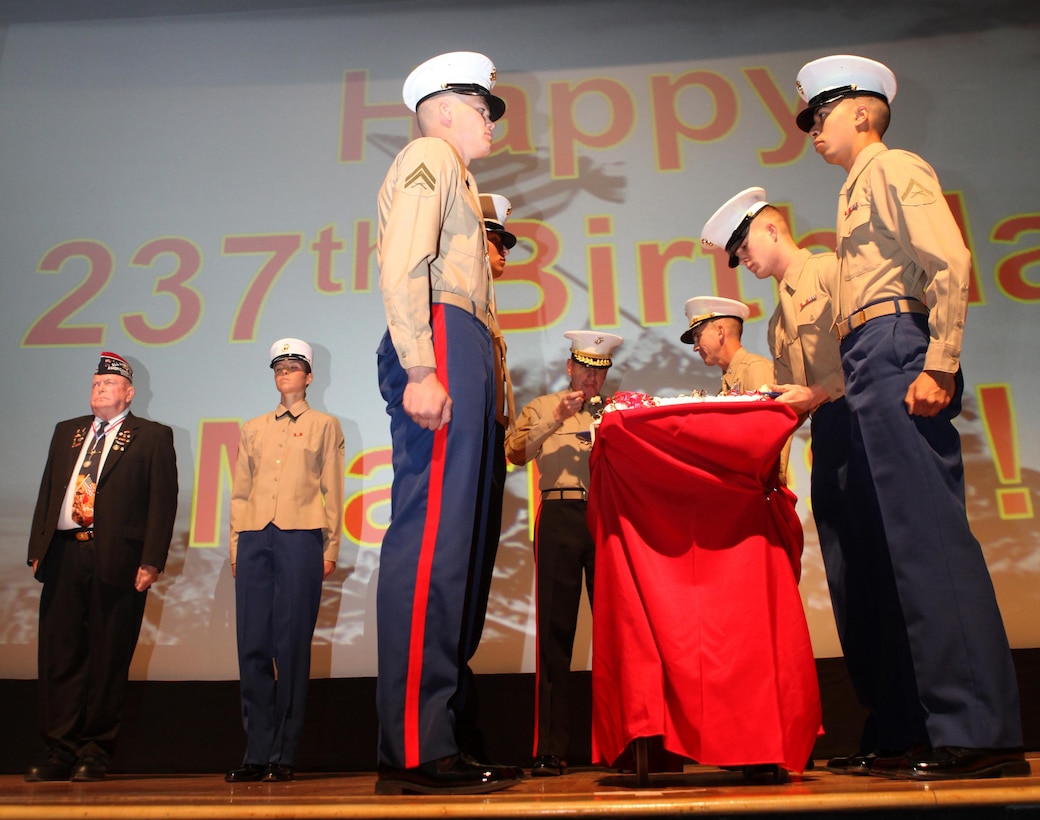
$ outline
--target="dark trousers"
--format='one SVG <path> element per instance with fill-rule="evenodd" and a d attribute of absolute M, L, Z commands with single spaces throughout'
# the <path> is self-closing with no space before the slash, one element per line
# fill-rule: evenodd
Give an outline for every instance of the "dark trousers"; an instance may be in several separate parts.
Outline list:
<path fill-rule="evenodd" d="M 812 450 L 811 497 L 837 630 L 856 697 L 869 713 L 860 739 L 860 751 L 896 753 L 928 740 L 914 678 L 905 674 L 912 666 L 900 608 L 889 605 L 896 597 L 894 576 L 874 503 L 872 486 L 851 487 L 848 464 L 851 445 L 851 421 L 845 397 L 818 407 L 811 419 Z"/>
<path fill-rule="evenodd" d="M 534 756 L 551 754 L 566 758 L 569 736 L 570 712 L 579 706 L 571 700 L 571 664 L 581 593 L 583 575 L 590 603 L 593 598 L 595 545 L 586 522 L 587 503 L 579 499 L 551 499 L 542 500 L 535 529 L 537 655 Z M 581 707 L 591 709 L 590 703 Z"/>
<path fill-rule="evenodd" d="M 264 765 L 271 763 L 293 766 L 303 729 L 310 672 L 311 643 L 319 609 L 323 574 L 323 534 L 321 530 L 281 530 L 270 523 L 264 530 L 240 532 L 236 563 L 236 625 L 243 724 L 248 739 L 243 763 Z"/>
<path fill-rule="evenodd" d="M 483 533 L 484 549 L 476 543 L 471 557 L 474 563 L 471 569 L 471 575 L 477 585 L 477 592 L 465 617 L 464 662 L 461 667 L 459 690 L 454 702 L 456 717 L 456 735 L 461 749 L 483 762 L 488 762 L 484 739 L 478 725 L 479 705 L 474 674 L 469 664 L 478 649 L 483 629 L 501 531 L 504 492 L 507 469 L 504 446 L 505 426 L 495 423 L 492 450 L 492 477 L 489 496 L 486 504 L 478 498 L 478 516 L 481 516 L 474 534 L 475 540 Z"/>
<path fill-rule="evenodd" d="M 922 722 L 930 745 L 1002 748 L 1022 746 L 1017 683 L 1006 636 L 983 553 L 968 525 L 959 435 L 951 420 L 959 413 L 963 381 L 958 371 L 954 399 L 944 412 L 929 418 L 909 415 L 902 401 L 910 384 L 922 372 L 929 335 L 926 317 L 907 314 L 873 319 L 846 338 L 841 347 L 850 420 L 849 483 L 865 515 L 879 524 L 865 573 L 847 573 L 848 619 L 862 619 L 861 627 L 874 630 L 881 645 L 890 647 L 888 664 L 880 667 L 876 683 L 881 729 L 896 732 L 897 743 Z M 892 748 L 893 737 L 880 736 L 880 747 Z M 915 723 L 899 727 L 908 717 Z"/>
<path fill-rule="evenodd" d="M 386 333 L 377 354 L 380 386 L 391 422 L 394 474 L 391 496 L 391 521 L 382 541 L 377 592 L 378 644 L 377 708 L 380 722 L 379 761 L 392 767 L 411 767 L 455 753 L 461 749 L 455 733 L 455 704 L 470 642 L 485 614 L 480 602 L 479 567 L 484 566 L 486 532 L 477 526 L 483 516 L 476 505 L 489 499 L 494 435 L 494 374 L 491 337 L 486 327 L 471 315 L 456 307 L 434 304 L 431 317 L 438 375 L 453 400 L 452 421 L 438 432 L 421 428 L 405 414 L 402 402 L 407 376 Z"/>
<path fill-rule="evenodd" d="M 113 754 L 120 727 L 129 670 L 142 622 L 147 593 L 109 585 L 99 580 L 95 568 L 95 541 L 79 542 L 57 533 L 48 549 L 42 570 L 43 586 L 40 603 L 38 659 L 40 726 L 50 754 L 69 761 L 88 755 L 98 756 L 107 764 Z"/>

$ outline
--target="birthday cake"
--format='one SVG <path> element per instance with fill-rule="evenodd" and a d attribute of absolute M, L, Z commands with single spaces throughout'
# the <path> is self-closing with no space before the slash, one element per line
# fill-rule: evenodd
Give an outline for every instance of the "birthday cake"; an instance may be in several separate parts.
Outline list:
<path fill-rule="evenodd" d="M 778 394 L 770 391 L 767 385 L 763 385 L 760 389 L 748 392 L 736 391 L 718 395 L 709 395 L 702 391 L 671 397 L 659 397 L 633 391 L 617 391 L 604 405 L 599 397 L 594 397 L 589 401 L 590 409 L 595 415 L 588 434 L 580 434 L 578 436 L 591 443 L 595 441 L 596 431 L 604 414 L 646 407 L 657 407 L 704 403 L 725 403 L 773 401 Z"/>
<path fill-rule="evenodd" d="M 722 402 L 726 403 L 773 400 L 778 394 L 769 391 L 765 385 L 758 390 L 749 392 L 734 392 L 718 395 L 708 395 L 702 391 L 671 397 L 651 396 L 640 392 L 626 391 L 616 392 L 604 406 L 601 412 L 605 413 L 641 407 L 655 407 L 696 403 Z"/>

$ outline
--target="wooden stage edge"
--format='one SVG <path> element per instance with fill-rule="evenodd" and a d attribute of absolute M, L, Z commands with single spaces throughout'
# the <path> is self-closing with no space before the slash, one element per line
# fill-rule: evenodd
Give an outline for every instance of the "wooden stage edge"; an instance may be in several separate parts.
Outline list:
<path fill-rule="evenodd" d="M 90 818 L 149 820 L 153 818 L 217 819 L 258 818 L 495 818 L 564 817 L 589 818 L 652 818 L 689 816 L 748 817 L 772 815 L 873 818 L 889 817 L 968 818 L 1040 818 L 1040 753 L 1030 753 L 1031 775 L 1027 777 L 923 783 L 911 783 L 866 776 L 838 775 L 817 767 L 778 785 L 770 779 L 746 780 L 741 773 L 688 764 L 681 773 L 650 773 L 649 785 L 639 788 L 635 774 L 600 768 L 583 768 L 555 778 L 528 778 L 512 788 L 484 796 L 374 796 L 375 774 L 300 774 L 296 782 L 280 784 L 226 784 L 221 775 L 114 775 L 99 783 L 25 783 L 21 776 L 0 775 L 0 818 L 35 820 Z"/>

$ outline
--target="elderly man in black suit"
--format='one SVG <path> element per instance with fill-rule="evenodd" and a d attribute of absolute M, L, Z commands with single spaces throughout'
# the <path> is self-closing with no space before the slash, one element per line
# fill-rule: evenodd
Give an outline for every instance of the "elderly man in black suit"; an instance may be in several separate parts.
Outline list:
<path fill-rule="evenodd" d="M 105 777 L 120 726 L 126 684 L 143 617 L 147 591 L 164 568 L 176 518 L 178 482 L 172 430 L 167 426 L 135 416 L 128 411 L 134 394 L 132 367 L 120 356 L 102 352 L 92 385 L 91 414 L 60 422 L 55 427 L 35 509 L 28 547 L 28 562 L 43 587 L 40 604 L 38 668 L 41 730 L 49 753 L 45 761 L 27 770 L 26 781 L 98 781 Z"/>

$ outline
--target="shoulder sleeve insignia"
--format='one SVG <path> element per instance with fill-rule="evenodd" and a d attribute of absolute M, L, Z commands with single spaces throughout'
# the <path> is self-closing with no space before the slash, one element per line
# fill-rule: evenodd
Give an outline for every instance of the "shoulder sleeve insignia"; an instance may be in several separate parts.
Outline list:
<path fill-rule="evenodd" d="M 434 193 L 436 186 L 436 179 L 424 162 L 405 176 L 403 189 L 412 193 L 425 194 Z"/>
<path fill-rule="evenodd" d="M 918 182 L 916 179 L 911 178 L 906 187 L 900 196 L 901 202 L 905 205 L 929 204 L 935 200 L 935 196 L 931 190 Z"/>

